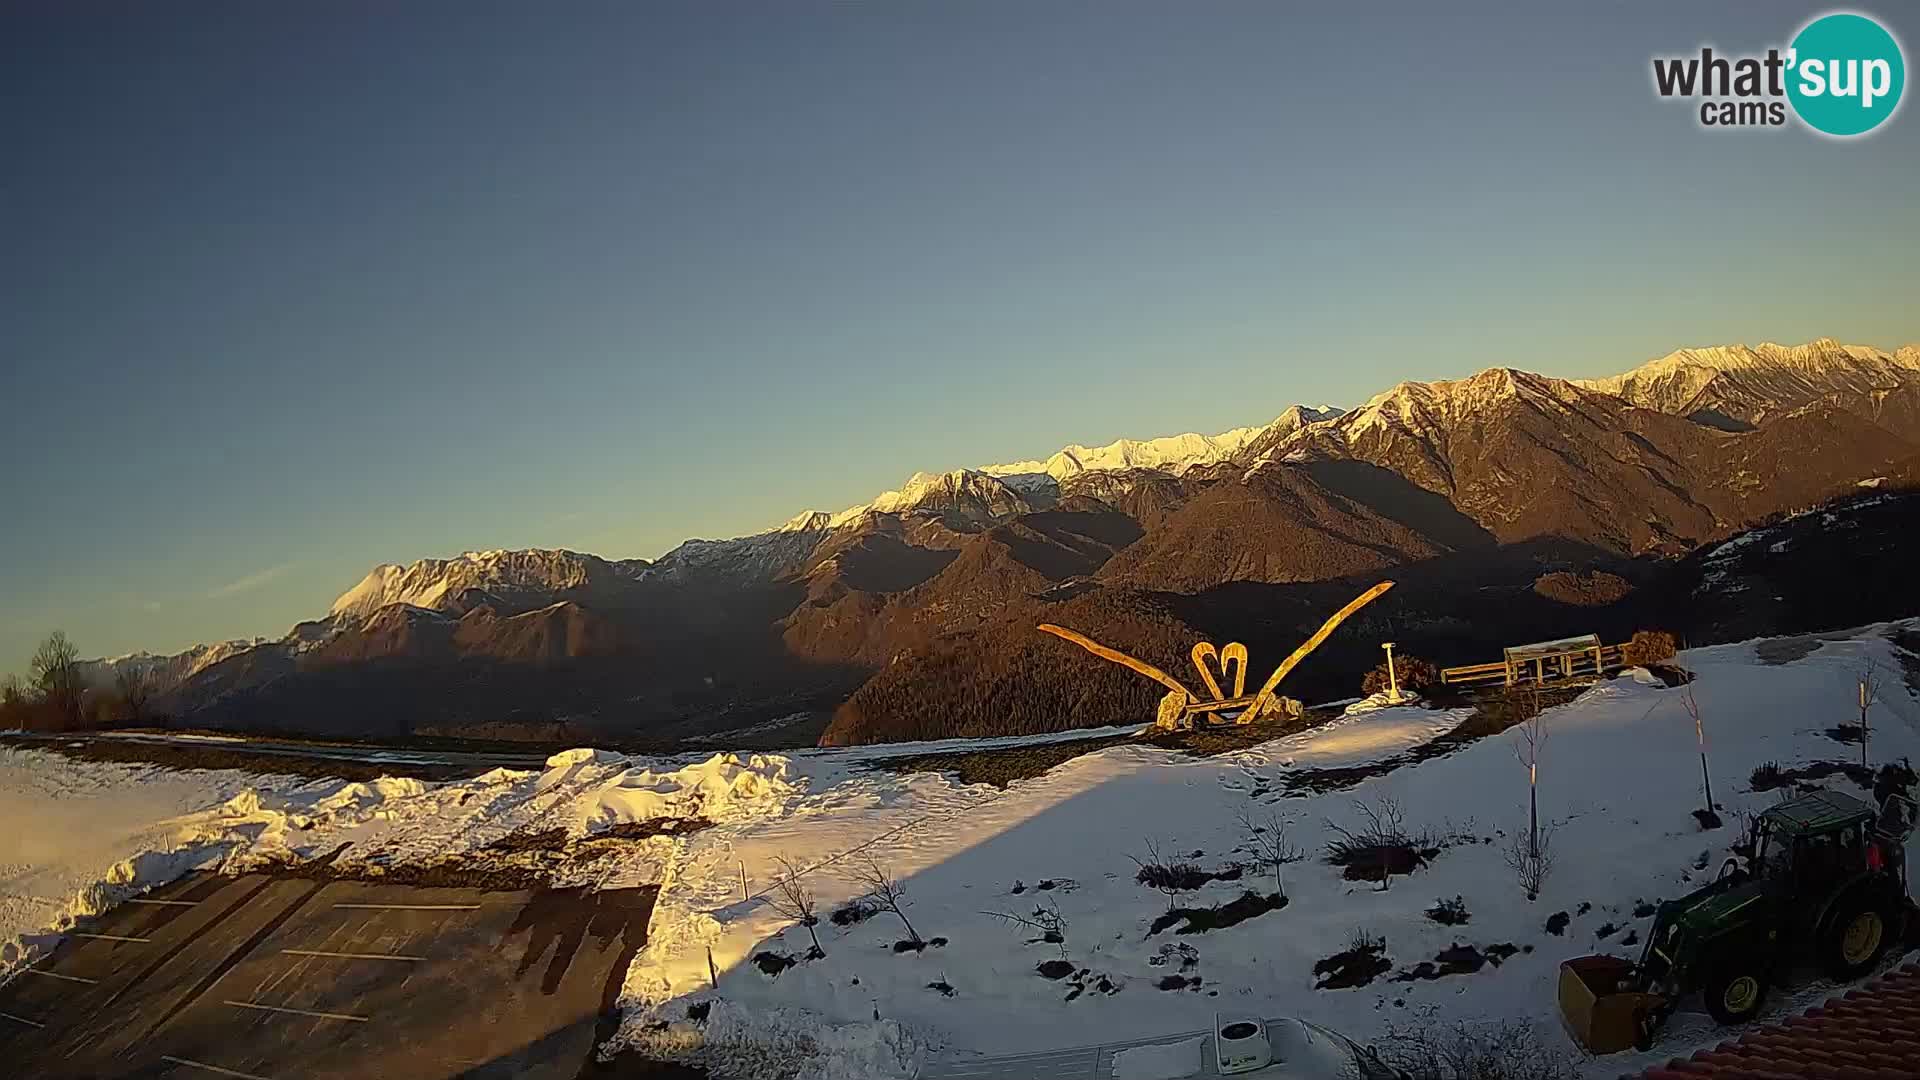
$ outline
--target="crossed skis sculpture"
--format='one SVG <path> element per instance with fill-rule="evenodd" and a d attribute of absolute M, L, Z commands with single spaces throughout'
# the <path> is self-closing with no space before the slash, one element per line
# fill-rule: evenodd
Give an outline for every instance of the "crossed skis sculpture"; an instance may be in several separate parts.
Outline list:
<path fill-rule="evenodd" d="M 1210 697 L 1201 698 L 1169 674 L 1148 663 L 1097 642 L 1073 630 L 1052 624 L 1040 624 L 1037 629 L 1078 645 L 1094 655 L 1137 672 L 1170 689 L 1158 706 L 1156 727 L 1175 731 L 1192 727 L 1197 717 L 1209 717 L 1240 710 L 1231 722 L 1244 725 L 1271 715 L 1298 715 L 1302 708 L 1299 702 L 1277 696 L 1276 689 L 1285 676 L 1327 639 L 1344 620 L 1393 587 L 1393 581 L 1383 581 L 1355 598 L 1330 617 L 1308 640 L 1293 651 L 1276 669 L 1256 694 L 1245 695 L 1248 658 L 1246 646 L 1236 641 L 1219 648 L 1207 641 L 1196 642 L 1189 655 Z M 1231 696 L 1224 691 L 1222 681 L 1231 678 Z"/>

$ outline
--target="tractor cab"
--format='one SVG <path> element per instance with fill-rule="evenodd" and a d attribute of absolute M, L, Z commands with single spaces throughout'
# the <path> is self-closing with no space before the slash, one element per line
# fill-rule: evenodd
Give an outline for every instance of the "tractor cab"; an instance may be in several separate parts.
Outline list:
<path fill-rule="evenodd" d="M 1747 873 L 1785 885 L 1812 889 L 1836 875 L 1863 872 L 1868 868 L 1871 831 L 1877 814 L 1869 804 L 1848 795 L 1821 790 L 1768 809 L 1756 820 L 1752 855 L 1748 861 Z"/>

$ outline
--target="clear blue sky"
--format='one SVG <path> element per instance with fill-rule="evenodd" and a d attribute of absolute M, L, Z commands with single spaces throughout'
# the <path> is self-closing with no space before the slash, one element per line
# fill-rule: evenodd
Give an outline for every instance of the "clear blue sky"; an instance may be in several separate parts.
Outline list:
<path fill-rule="evenodd" d="M 1351 404 L 1403 378 L 1455 377 L 1497 363 L 1568 375 L 1612 373 L 1680 345 L 1829 336 L 1887 346 L 1920 339 L 1914 252 L 1920 249 L 1920 119 L 1911 107 L 1870 141 L 1839 145 L 1795 131 L 1711 136 L 1650 90 L 1650 55 L 1781 44 L 1813 9 L 1803 5 L 1441 5 L 1335 13 L 1276 3 L 640 4 L 14 3 L 0 19 L 0 670 L 20 667 L 36 635 L 63 626 L 89 655 L 286 631 L 381 562 L 533 544 L 651 558 L 685 537 L 750 533 L 807 506 L 836 510 L 927 469 L 1044 455 L 1064 444 L 1263 423 L 1295 401 Z M 1920 15 L 1890 6 L 1893 29 L 1920 41 Z"/>

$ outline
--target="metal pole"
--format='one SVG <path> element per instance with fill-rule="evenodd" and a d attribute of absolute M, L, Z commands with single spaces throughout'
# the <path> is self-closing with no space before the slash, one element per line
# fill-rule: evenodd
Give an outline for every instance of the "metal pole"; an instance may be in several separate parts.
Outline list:
<path fill-rule="evenodd" d="M 1401 695 L 1397 685 L 1397 677 L 1393 660 L 1393 654 L 1394 642 L 1385 642 L 1382 647 L 1385 651 L 1390 683 L 1389 702 L 1397 703 L 1401 702 Z"/>

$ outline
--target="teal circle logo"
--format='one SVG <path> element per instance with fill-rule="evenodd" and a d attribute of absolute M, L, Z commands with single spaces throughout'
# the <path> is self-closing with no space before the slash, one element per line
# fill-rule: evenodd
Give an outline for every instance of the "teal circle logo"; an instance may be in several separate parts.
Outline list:
<path fill-rule="evenodd" d="M 1817 18 L 1802 29 L 1790 44 L 1787 94 L 1795 112 L 1809 126 L 1828 135 L 1844 137 L 1865 134 L 1886 121 L 1897 110 L 1904 86 L 1904 58 L 1898 43 L 1888 31 L 1871 18 L 1853 13 L 1834 13 Z"/>

